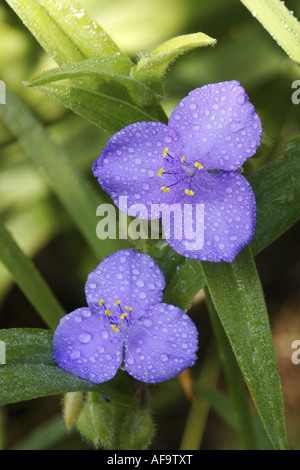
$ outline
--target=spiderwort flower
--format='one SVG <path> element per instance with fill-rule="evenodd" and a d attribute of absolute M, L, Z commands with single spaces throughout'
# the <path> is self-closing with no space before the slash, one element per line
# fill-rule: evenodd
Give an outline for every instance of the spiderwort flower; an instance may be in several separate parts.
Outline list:
<path fill-rule="evenodd" d="M 188 249 L 189 240 L 185 236 L 177 238 L 174 235 L 174 226 L 166 238 L 174 250 L 185 257 L 216 262 L 224 261 L 231 262 L 244 246 L 250 242 L 255 231 L 256 203 L 252 188 L 245 178 L 237 171 L 248 157 L 252 156 L 260 144 L 262 131 L 261 122 L 243 87 L 236 80 L 208 85 L 194 90 L 178 104 L 171 115 L 168 125 L 157 122 L 143 122 L 129 125 L 111 137 L 101 155 L 95 162 L 93 168 L 94 175 L 103 189 L 108 192 L 117 207 L 120 196 L 128 196 L 128 206 L 138 203 L 144 204 L 148 212 L 147 219 L 156 218 L 160 215 L 150 210 L 154 204 L 180 204 L 183 210 L 185 205 L 189 204 L 195 209 L 198 204 L 204 204 L 204 243 L 201 249 Z M 189 222 L 190 232 L 196 232 L 196 211 L 192 210 Z"/>
<path fill-rule="evenodd" d="M 180 308 L 161 302 L 165 285 L 164 277 L 158 266 L 150 256 L 127 249 L 119 251 L 104 259 L 93 272 L 88 275 L 85 290 L 88 307 L 79 308 L 63 317 L 54 333 L 53 348 L 53 358 L 59 367 L 91 382 L 98 383 L 107 381 L 113 378 L 123 361 L 127 372 L 138 380 L 150 383 L 156 383 L 170 379 L 181 373 L 184 369 L 195 364 L 197 347 L 197 330 L 193 322 Z"/>

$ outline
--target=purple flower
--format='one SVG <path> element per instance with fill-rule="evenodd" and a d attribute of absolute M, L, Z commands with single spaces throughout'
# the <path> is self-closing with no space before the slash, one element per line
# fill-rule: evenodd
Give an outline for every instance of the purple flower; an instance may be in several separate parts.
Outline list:
<path fill-rule="evenodd" d="M 162 272 L 150 256 L 127 249 L 117 252 L 106 258 L 89 274 L 85 288 L 88 307 L 79 308 L 63 317 L 54 333 L 53 346 L 53 358 L 59 367 L 91 382 L 100 383 L 112 379 L 124 361 L 125 370 L 137 380 L 150 383 L 156 383 L 170 379 L 181 373 L 184 369 L 195 364 L 197 347 L 197 330 L 191 319 L 178 307 L 162 303 L 165 280 Z"/>
<path fill-rule="evenodd" d="M 93 172 L 102 188 L 110 195 L 114 203 L 119 206 L 119 196 L 128 196 L 128 207 L 141 202 L 146 208 L 146 215 L 141 214 L 140 218 L 156 218 L 161 214 L 152 208 L 154 204 L 177 204 L 184 211 L 188 205 L 191 210 L 182 219 L 183 228 L 181 237 L 175 236 L 176 224 L 175 218 L 171 220 L 171 231 L 165 237 L 172 248 L 185 257 L 208 261 L 218 262 L 222 261 L 231 262 L 241 250 L 245 246 L 251 241 L 255 230 L 256 206 L 255 199 L 251 186 L 243 176 L 235 170 L 241 167 L 247 158 L 252 156 L 260 144 L 262 129 L 260 120 L 243 87 L 236 80 L 203 86 L 194 90 L 178 104 L 171 115 L 168 125 L 157 122 L 143 122 L 129 125 L 111 137 L 101 155 L 94 163 Z M 196 209 L 200 204 L 204 205 L 203 230 L 204 244 L 198 249 L 190 249 L 191 234 L 197 234 L 199 222 Z"/>

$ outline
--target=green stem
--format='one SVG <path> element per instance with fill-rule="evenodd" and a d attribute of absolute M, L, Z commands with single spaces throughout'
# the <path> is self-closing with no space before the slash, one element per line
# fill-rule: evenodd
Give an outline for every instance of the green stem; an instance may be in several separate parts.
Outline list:
<path fill-rule="evenodd" d="M 300 23 L 286 7 L 282 1 L 278 0 L 240 0 L 249 10 L 256 19 L 260 22 L 273 38 L 289 56 L 293 60 L 298 63 L 300 63 Z"/>
<path fill-rule="evenodd" d="M 200 449 L 210 408 L 208 401 L 196 399 L 191 404 L 181 442 L 180 450 L 196 450 Z M 215 388 L 219 376 L 220 368 L 220 363 L 215 350 L 215 343 L 209 345 L 210 346 L 208 351 L 198 380 L 199 384 L 205 385 L 207 387 Z"/>
<path fill-rule="evenodd" d="M 251 414 L 243 381 L 233 352 L 213 304 L 207 287 L 205 287 L 206 297 L 206 303 L 210 317 L 211 322 L 217 343 L 217 346 L 224 371 L 230 395 L 234 404 L 238 429 L 238 432 L 242 449 L 247 450 L 254 450 L 257 448 L 253 425 L 251 418 Z"/>

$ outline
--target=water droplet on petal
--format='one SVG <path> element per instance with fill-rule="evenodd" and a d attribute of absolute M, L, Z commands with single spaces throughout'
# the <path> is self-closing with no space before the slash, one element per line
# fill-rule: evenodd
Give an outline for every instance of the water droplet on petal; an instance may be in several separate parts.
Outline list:
<path fill-rule="evenodd" d="M 168 359 L 169 359 L 167 354 L 162 354 L 160 357 L 160 359 L 164 362 L 168 361 Z"/>
<path fill-rule="evenodd" d="M 84 343 L 82 344 L 87 343 L 91 340 L 92 336 L 90 333 L 84 332 L 85 333 L 81 333 L 78 337 L 79 342 Z"/>
<path fill-rule="evenodd" d="M 73 351 L 70 355 L 70 359 L 72 360 L 76 359 L 80 359 L 79 358 L 81 354 L 80 351 L 76 350 L 78 351 Z"/>
<path fill-rule="evenodd" d="M 245 98 L 243 94 L 241 94 L 237 97 L 237 101 L 239 104 L 243 104 L 245 100 Z"/>

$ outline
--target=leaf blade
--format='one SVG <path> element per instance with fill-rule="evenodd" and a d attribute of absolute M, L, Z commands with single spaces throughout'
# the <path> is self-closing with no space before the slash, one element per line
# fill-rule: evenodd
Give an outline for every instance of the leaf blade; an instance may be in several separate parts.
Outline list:
<path fill-rule="evenodd" d="M 129 75 L 130 67 L 127 61 L 120 58 L 103 57 L 85 60 L 78 62 L 73 62 L 54 69 L 49 70 L 36 77 L 25 85 L 36 88 L 50 83 L 67 79 L 72 80 L 83 77 L 96 79 L 90 91 L 103 92 L 103 80 L 107 80 L 117 82 L 125 86 L 128 90 L 132 98 L 139 107 L 151 106 L 155 101 L 155 96 L 149 88 L 141 82 L 130 77 Z M 88 83 L 86 84 L 90 84 L 90 79 Z"/>
<path fill-rule="evenodd" d="M 58 0 L 6 0 L 27 27 L 40 43 L 47 53 L 54 58 L 57 63 L 61 64 L 93 57 L 108 56 L 120 56 L 131 62 L 127 55 L 123 53 L 105 31 L 94 21 L 93 21 L 76 0 L 66 0 L 62 2 Z"/>
<path fill-rule="evenodd" d="M 215 44 L 216 40 L 202 33 L 195 33 L 172 38 L 161 45 L 150 53 L 142 57 L 141 58 L 136 66 L 132 68 L 132 72 L 131 73 L 133 77 L 151 86 L 158 93 L 162 93 L 161 81 L 169 65 L 177 58 L 181 55 L 196 48 Z"/>
<path fill-rule="evenodd" d="M 138 107 L 128 102 L 88 89 L 82 87 L 62 85 L 47 85 L 34 88 L 39 90 L 51 98 L 57 100 L 65 106 L 86 119 L 93 124 L 109 132 L 114 133 L 126 126 L 135 122 L 150 121 L 156 121 L 153 117 L 143 111 Z"/>
<path fill-rule="evenodd" d="M 94 384 L 78 377 L 61 369 L 53 362 L 52 353 L 52 343 L 53 333 L 47 330 L 37 329 L 31 329 L 13 328 L 6 330 L 0 330 L 0 340 L 5 342 L 6 348 L 6 365 L 0 365 L 0 406 L 3 405 L 45 396 L 61 394 L 72 391 L 97 391 L 113 401 L 124 404 L 128 404 L 132 403 L 134 399 L 120 391 L 116 387 L 113 380 L 108 383 L 98 384 Z"/>
<path fill-rule="evenodd" d="M 210 294 L 221 321 L 226 332 L 249 389 L 267 432 L 275 448 L 280 449 L 288 449 L 285 427 L 284 411 L 280 380 L 277 368 L 277 361 L 261 285 L 259 280 L 251 253 L 250 248 L 246 247 L 232 263 L 220 263 L 216 264 L 203 262 L 202 266 Z"/>
<path fill-rule="evenodd" d="M 0 116 L 13 135 L 17 137 L 36 167 L 43 172 L 45 177 L 62 204 L 97 257 L 101 259 L 105 256 L 125 246 L 124 242 L 117 240 L 98 240 L 96 234 L 96 208 L 102 202 L 101 197 L 92 187 L 85 177 L 74 166 L 65 151 L 53 141 L 45 130 L 29 110 L 17 97 L 7 90 L 7 106 L 0 106 Z"/>
<path fill-rule="evenodd" d="M 65 313 L 63 308 L 37 270 L 31 262 L 20 249 L 11 236 L 0 219 L 0 259 L 10 272 L 15 281 L 45 322 L 51 328 L 55 328 L 61 318 Z"/>
<path fill-rule="evenodd" d="M 284 157 L 273 162 L 249 176 L 248 179 L 253 189 L 257 203 L 257 217 L 256 230 L 252 241 L 250 245 L 254 256 L 261 251 L 299 220 L 300 216 L 300 137 L 297 137 L 288 143 Z"/>

